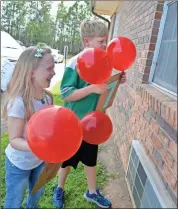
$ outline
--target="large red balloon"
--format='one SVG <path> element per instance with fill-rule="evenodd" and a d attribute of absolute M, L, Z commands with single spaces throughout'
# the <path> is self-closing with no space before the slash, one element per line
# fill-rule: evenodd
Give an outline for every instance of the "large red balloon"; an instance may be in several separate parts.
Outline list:
<path fill-rule="evenodd" d="M 107 51 L 112 61 L 112 64 L 115 69 L 120 71 L 124 71 L 130 67 L 134 62 L 136 57 L 136 48 L 133 42 L 129 39 L 125 37 L 119 37 L 110 41 L 107 47 Z"/>
<path fill-rule="evenodd" d="M 40 159 L 47 162 L 51 163 L 55 163 L 62 162 L 70 158 L 76 153 L 80 146 L 83 138 L 82 127 L 80 121 L 76 115 L 70 110 L 64 107 L 56 106 L 53 105 L 46 108 L 42 109 L 33 115 L 29 121 L 27 128 L 27 141 L 33 153 Z"/>
<path fill-rule="evenodd" d="M 104 50 L 96 48 L 88 48 L 90 49 L 86 49 L 78 56 L 77 63 L 77 70 L 80 77 L 85 81 L 90 84 L 102 84 L 106 82 L 109 78 L 111 76 L 112 70 L 112 66 L 111 61 L 108 55 Z"/>
<path fill-rule="evenodd" d="M 90 113 L 89 113 L 82 118 L 81 123 L 83 127 L 83 140 L 90 144 L 96 144 L 94 145 L 101 144 L 107 140 L 108 140 L 111 135 L 113 130 L 112 123 L 110 119 L 105 113 L 99 111 L 95 111 Z"/>

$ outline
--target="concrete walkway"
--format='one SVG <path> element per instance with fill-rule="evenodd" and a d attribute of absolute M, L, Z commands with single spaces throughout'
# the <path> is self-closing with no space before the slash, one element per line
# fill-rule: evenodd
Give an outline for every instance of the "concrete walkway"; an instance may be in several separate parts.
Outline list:
<path fill-rule="evenodd" d="M 119 152 L 116 146 L 111 137 L 111 139 L 102 145 L 98 155 L 98 159 L 104 166 L 109 175 L 108 183 L 103 187 L 102 192 L 111 200 L 112 204 L 112 208 L 133 208 L 133 206 L 129 193 L 125 179 L 125 175 L 121 160 L 119 154 Z"/>

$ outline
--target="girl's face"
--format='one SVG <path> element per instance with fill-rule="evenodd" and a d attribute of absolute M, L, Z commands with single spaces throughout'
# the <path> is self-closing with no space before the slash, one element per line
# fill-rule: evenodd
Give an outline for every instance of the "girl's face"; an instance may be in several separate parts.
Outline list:
<path fill-rule="evenodd" d="M 37 69 L 35 69 L 32 75 L 32 81 L 35 87 L 42 88 L 40 89 L 48 88 L 50 85 L 51 80 L 55 74 L 54 68 L 55 66 L 54 60 L 52 55 L 50 54 L 44 54 L 42 58 Z"/>

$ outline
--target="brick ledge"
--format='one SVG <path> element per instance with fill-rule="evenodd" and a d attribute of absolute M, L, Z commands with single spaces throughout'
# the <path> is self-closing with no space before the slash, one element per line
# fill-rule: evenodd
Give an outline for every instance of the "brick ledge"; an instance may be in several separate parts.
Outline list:
<path fill-rule="evenodd" d="M 165 121 L 177 131 L 177 100 L 159 90 L 153 86 L 149 84 L 140 84 L 136 90 L 136 91 L 139 95 L 148 105 L 152 107 L 154 111 L 160 115 Z"/>

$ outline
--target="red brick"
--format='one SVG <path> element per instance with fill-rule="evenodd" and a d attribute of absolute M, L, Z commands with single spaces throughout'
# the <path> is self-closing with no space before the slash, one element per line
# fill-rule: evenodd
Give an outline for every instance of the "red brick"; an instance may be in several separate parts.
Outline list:
<path fill-rule="evenodd" d="M 139 121 L 140 117 L 139 111 L 138 113 L 137 111 L 136 117 L 136 121 Z M 139 106 L 138 105 L 138 107 L 139 107 Z"/>
<path fill-rule="evenodd" d="M 170 113 L 170 108 L 168 106 L 163 103 L 161 103 L 161 114 L 162 118 L 163 118 L 168 122 L 169 121 Z"/>
<path fill-rule="evenodd" d="M 158 164 L 158 163 L 155 159 L 153 155 L 150 153 L 148 153 L 149 156 L 151 160 L 155 166 L 156 168 Z"/>
<path fill-rule="evenodd" d="M 159 101 L 155 98 L 153 98 L 153 104 L 154 104 L 153 108 L 155 112 L 159 113 L 160 107 L 160 105 Z"/>
<path fill-rule="evenodd" d="M 154 51 L 155 49 L 155 44 L 150 44 L 149 50 Z"/>
<path fill-rule="evenodd" d="M 159 19 L 160 20 L 162 16 L 162 12 L 156 12 L 155 15 L 155 19 Z"/>
<path fill-rule="evenodd" d="M 152 133 L 153 133 L 151 129 L 149 128 L 151 127 L 148 127 L 147 134 L 150 138 L 152 137 Z"/>
<path fill-rule="evenodd" d="M 144 72 L 145 73 L 150 73 L 150 67 L 145 67 Z"/>
<path fill-rule="evenodd" d="M 146 51 L 142 51 L 141 53 L 141 57 L 143 58 L 147 58 L 146 57 L 147 52 Z"/>
<path fill-rule="evenodd" d="M 159 137 L 162 141 L 164 146 L 167 147 L 168 147 L 170 139 L 169 138 L 165 131 L 161 128 L 160 127 L 158 134 Z"/>
<path fill-rule="evenodd" d="M 139 109 L 139 113 L 142 117 L 145 111 L 145 108 L 143 106 L 139 106 L 138 111 Z"/>
<path fill-rule="evenodd" d="M 151 38 L 150 42 L 152 43 L 152 44 L 157 42 L 157 35 L 152 35 Z"/>
<path fill-rule="evenodd" d="M 169 167 L 172 167 L 174 162 L 174 157 L 168 152 L 167 151 L 164 157 L 165 162 L 167 163 Z"/>
<path fill-rule="evenodd" d="M 162 142 L 161 141 L 155 133 L 153 132 L 151 136 L 151 140 L 153 141 L 154 146 L 158 149 L 162 148 L 163 146 Z"/>
<path fill-rule="evenodd" d="M 167 153 L 167 150 L 163 147 L 159 149 L 159 151 L 163 159 L 164 159 Z"/>
<path fill-rule="evenodd" d="M 177 165 L 178 165 L 176 161 L 174 161 L 172 168 L 174 175 L 178 177 L 177 170 Z"/>
<path fill-rule="evenodd" d="M 147 147 L 151 154 L 152 152 L 153 154 L 153 145 L 151 139 L 147 136 L 146 135 L 145 142 L 145 146 Z"/>
<path fill-rule="evenodd" d="M 144 103 L 144 100 L 142 100 L 142 106 L 143 106 L 145 111 L 149 110 L 148 109 L 148 105 L 145 101 Z"/>
<path fill-rule="evenodd" d="M 177 182 L 173 189 L 174 193 L 174 194 L 177 198 L 177 192 L 178 182 Z"/>
<path fill-rule="evenodd" d="M 163 174 L 167 180 L 169 185 L 172 189 L 174 188 L 177 182 L 177 179 L 170 169 L 167 165 L 166 162 L 163 166 L 163 171 L 162 169 Z"/>
<path fill-rule="evenodd" d="M 150 43 L 146 43 L 144 48 L 147 50 L 149 50 L 150 46 Z"/>
<path fill-rule="evenodd" d="M 153 35 L 157 36 L 159 31 L 159 29 L 155 28 L 153 28 L 152 31 L 152 35 Z"/>
<path fill-rule="evenodd" d="M 137 133 L 136 138 L 140 140 L 141 133 L 139 132 L 141 131 L 137 131 Z"/>
<path fill-rule="evenodd" d="M 169 121 L 168 121 L 170 125 L 174 127 L 175 130 L 177 130 L 177 106 L 176 109 L 170 108 Z"/>
<path fill-rule="evenodd" d="M 127 150 L 126 145 L 124 142 L 120 148 L 119 148 L 121 156 L 121 157 L 123 164 L 124 169 L 126 172 L 127 166 L 127 154 L 126 156 Z"/>
<path fill-rule="evenodd" d="M 170 152 L 170 154 L 171 152 L 173 156 L 176 161 L 177 161 L 177 143 L 176 143 L 172 140 L 170 140 L 169 144 L 168 149 Z"/>
<path fill-rule="evenodd" d="M 153 131 L 157 134 L 158 134 L 159 128 L 159 126 L 153 118 L 152 118 L 150 122 L 151 127 Z"/>
<path fill-rule="evenodd" d="M 160 4 L 164 4 L 165 2 L 165 0 L 159 0 L 158 3 Z"/>
<path fill-rule="evenodd" d="M 147 54 L 147 59 L 150 59 L 150 61 L 153 57 L 154 52 L 150 52 L 150 50 Z"/>
<path fill-rule="evenodd" d="M 159 126 L 155 121 L 150 119 L 155 117 L 161 110 L 161 105 L 165 98 L 161 97 L 161 93 L 157 95 L 155 87 L 151 93 L 150 88 L 144 87 L 147 85 L 139 85 L 143 80 L 141 74 L 150 74 L 150 66 L 155 48 L 156 43 L 144 43 L 152 38 L 152 42 L 156 42 L 159 28 L 160 26 L 160 20 L 161 13 L 156 11 L 161 11 L 160 6 L 158 9 L 158 2 L 146 1 L 135 2 L 133 1 L 125 1 L 123 4 L 122 13 L 125 15 L 121 17 L 119 28 L 119 35 L 125 35 L 132 39 L 136 45 L 137 51 L 137 60 L 128 72 L 128 83 L 119 89 L 117 96 L 118 99 L 108 111 L 112 113 L 111 116 L 114 119 L 113 124 L 115 129 L 116 129 L 114 137 L 121 154 L 121 159 L 125 168 L 126 168 L 128 155 L 128 148 L 133 138 L 139 137 L 155 165 L 161 169 L 157 164 L 158 158 L 165 161 L 164 162 L 172 172 L 172 174 L 176 176 L 176 170 L 177 166 L 171 157 L 171 148 L 168 149 L 170 137 L 160 130 L 158 132 Z M 125 101 L 124 106 L 127 112 L 127 102 L 133 100 L 132 109 L 132 116 L 128 122 L 128 126 L 125 127 L 125 117 L 124 112 L 121 112 L 119 105 Z M 171 113 L 171 107 L 170 109 L 170 114 L 167 118 L 169 119 L 168 124 L 177 124 L 174 113 Z M 138 97 L 134 97 L 137 93 L 142 99 L 140 104 Z M 148 62 L 144 59 L 148 57 L 150 62 Z M 153 109 L 152 113 L 149 111 L 150 107 Z M 134 76 L 135 71 L 139 72 Z M 142 119 L 142 115 L 144 110 L 145 112 Z M 138 90 L 139 86 L 144 86 Z M 152 19 L 149 22 L 148 17 Z M 162 113 L 167 115 L 166 111 Z M 156 21 L 154 17 L 158 18 Z M 151 120 L 150 124 L 147 122 Z M 172 157 L 174 158 L 175 153 Z M 116 116 L 119 115 L 119 118 Z"/>
<path fill-rule="evenodd" d="M 148 92 L 148 103 L 150 107 L 152 103 L 152 94 L 149 94 Z"/>
<path fill-rule="evenodd" d="M 141 135 L 141 139 L 144 141 L 146 140 L 147 135 L 143 127 L 142 128 L 140 131 Z"/>

